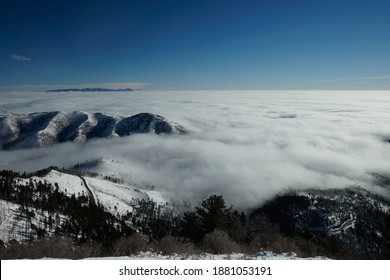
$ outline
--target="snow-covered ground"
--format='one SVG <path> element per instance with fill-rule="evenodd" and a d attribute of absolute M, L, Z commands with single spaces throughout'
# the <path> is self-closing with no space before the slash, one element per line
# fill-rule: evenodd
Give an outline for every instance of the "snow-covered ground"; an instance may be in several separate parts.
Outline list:
<path fill-rule="evenodd" d="M 38 228 L 42 228 L 45 222 L 48 222 L 49 213 L 46 211 L 37 210 L 34 208 L 29 209 L 34 215 L 27 218 L 25 214 L 20 212 L 20 205 L 13 203 L 8 201 L 0 200 L 0 239 L 5 243 L 14 240 L 21 242 L 28 241 L 31 237 L 36 238 L 36 233 L 31 227 L 32 224 L 38 227 Z M 49 227 L 47 230 L 47 233 L 50 237 L 54 232 L 54 227 Z M 62 221 L 65 217 L 63 215 L 59 215 L 56 217 Z"/>
<path fill-rule="evenodd" d="M 24 228 L 21 221 L 18 223 L 15 219 L 16 214 L 17 216 L 19 205 L 7 201 L 1 200 L 0 201 L 0 240 L 4 241 L 13 240 L 11 239 L 20 240 L 21 236 L 16 233 Z"/>
<path fill-rule="evenodd" d="M 265 251 L 259 252 L 254 255 L 248 255 L 240 253 L 224 254 L 210 254 L 208 253 L 192 255 L 188 254 L 181 254 L 163 255 L 154 253 L 149 251 L 147 252 L 141 252 L 137 254 L 129 256 L 115 257 L 89 258 L 91 259 L 108 260 L 257 260 L 296 260 L 300 259 L 323 260 L 328 259 L 328 258 L 320 256 L 312 258 L 301 258 L 297 256 L 295 252 L 277 254 L 269 251 Z"/>
<path fill-rule="evenodd" d="M 82 180 L 80 177 L 56 171 L 57 170 L 51 170 L 47 175 L 42 178 L 43 179 L 49 183 L 53 184 L 57 183 L 61 191 L 70 195 L 73 194 L 78 195 L 76 194 L 88 193 L 88 191 L 84 185 Z M 41 178 L 37 177 L 38 181 Z"/>
<path fill-rule="evenodd" d="M 83 176 L 84 177 L 63 173 L 52 169 L 47 175 L 41 178 L 35 177 L 37 180 L 41 179 L 45 180 L 49 183 L 53 184 L 57 183 L 61 191 L 69 195 L 74 194 L 76 195 L 84 193 L 86 195 L 92 194 L 93 198 L 105 207 L 109 211 L 114 214 L 118 213 L 124 215 L 127 211 L 132 212 L 134 205 L 137 205 L 139 201 L 143 200 L 146 201 L 152 201 L 159 205 L 167 203 L 169 200 L 165 198 L 163 193 L 156 191 L 140 189 L 135 187 L 116 183 L 98 178 L 94 178 Z M 84 180 L 87 184 L 87 186 L 85 185 Z"/>
<path fill-rule="evenodd" d="M 103 180 L 95 178 L 85 177 L 86 182 L 94 195 L 99 202 L 108 208 L 112 208 L 116 205 L 118 213 L 122 214 L 128 211 L 131 211 L 133 206 L 137 204 L 140 200 L 150 201 L 152 200 L 158 204 L 162 204 L 168 202 L 161 196 L 163 195 L 155 191 L 147 191 L 132 187 L 124 185 L 118 184 Z"/>

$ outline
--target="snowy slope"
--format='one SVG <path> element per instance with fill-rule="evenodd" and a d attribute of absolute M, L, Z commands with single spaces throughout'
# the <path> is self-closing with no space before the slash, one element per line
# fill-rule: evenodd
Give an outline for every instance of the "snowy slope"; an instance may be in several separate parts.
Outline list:
<path fill-rule="evenodd" d="M 80 177 L 60 172 L 59 172 L 55 170 L 51 170 L 47 175 L 42 178 L 37 177 L 37 179 L 43 179 L 54 186 L 57 183 L 61 191 L 65 193 L 72 194 L 80 194 L 84 192 L 88 192 L 88 191 L 83 183 L 82 179 Z"/>
<path fill-rule="evenodd" d="M 16 232 L 20 232 L 23 228 L 23 222 L 21 221 L 18 222 L 15 218 L 18 214 L 19 205 L 4 200 L 0 200 L 0 240 L 5 241 L 5 242 L 13 239 L 17 240 L 21 240 L 21 236 Z"/>
<path fill-rule="evenodd" d="M 139 207 L 139 202 L 143 200 L 147 202 L 152 201 L 159 205 L 165 205 L 168 201 L 161 192 L 145 190 L 100 179 L 69 174 L 61 172 L 55 170 L 51 170 L 45 175 L 41 177 L 34 176 L 30 178 L 15 178 L 16 182 L 20 185 L 24 185 L 35 184 L 39 182 L 46 182 L 54 186 L 58 186 L 59 190 L 70 197 L 73 193 L 77 197 L 83 194 L 92 197 L 95 202 L 100 204 L 108 211 L 115 215 L 124 215 L 129 212 L 133 212 L 134 208 Z M 6 243 L 13 239 L 20 241 L 27 241 L 32 237 L 36 238 L 36 232 L 31 227 L 32 224 L 40 228 L 46 228 L 46 232 L 50 237 L 54 232 L 56 226 L 50 227 L 47 226 L 49 219 L 54 219 L 55 214 L 50 214 L 46 211 L 42 211 L 35 208 L 27 209 L 34 215 L 31 217 L 27 217 L 26 212 L 22 213 L 20 209 L 20 205 L 6 201 L 0 199 L 0 240 Z M 56 224 L 61 224 L 65 217 L 59 214 Z"/>
<path fill-rule="evenodd" d="M 33 216 L 27 217 L 26 214 L 20 211 L 20 205 L 4 200 L 0 200 L 0 240 L 6 243 L 12 240 L 15 240 L 21 242 L 30 240 L 30 238 L 36 238 L 36 233 L 31 227 L 31 225 L 34 225 L 41 229 L 48 220 L 49 214 L 47 211 L 43 211 L 33 208 L 29 209 L 35 214 Z M 49 236 L 53 235 L 55 230 L 55 226 L 47 228 L 46 234 Z M 57 223 L 60 223 L 64 220 L 65 216 L 59 214 Z"/>
<path fill-rule="evenodd" d="M 153 201 L 159 204 L 164 204 L 168 201 L 161 192 L 156 191 L 142 190 L 141 189 L 125 185 L 115 183 L 102 179 L 73 175 L 60 172 L 52 169 L 48 174 L 41 178 L 36 177 L 37 180 L 42 179 L 53 185 L 57 184 L 62 192 L 70 195 L 74 193 L 77 195 L 82 193 L 92 195 L 95 202 L 98 202 L 111 212 L 114 213 L 125 214 L 127 211 L 132 212 L 133 206 L 137 205 L 139 201 L 143 200 L 148 201 Z"/>
<path fill-rule="evenodd" d="M 0 113 L 0 148 L 7 150 L 26 148 L 51 146 L 56 143 L 69 142 L 67 141 L 82 142 L 94 138 L 121 137 L 139 133 L 170 134 L 181 134 L 185 133 L 185 129 L 177 123 L 171 122 L 160 116 L 148 113 L 142 113 L 132 116 L 119 116 L 102 113 L 89 113 L 80 111 L 76 111 L 69 113 L 56 111 L 27 114 L 23 115 L 15 114 L 1 110 Z"/>

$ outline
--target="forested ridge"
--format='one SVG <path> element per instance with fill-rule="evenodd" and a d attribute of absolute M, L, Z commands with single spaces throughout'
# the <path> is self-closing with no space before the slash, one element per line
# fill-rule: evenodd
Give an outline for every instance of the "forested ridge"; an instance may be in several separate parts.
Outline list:
<path fill-rule="evenodd" d="M 21 223 L 25 226 L 16 233 L 23 236 L 23 241 L 19 242 L 12 240 L 1 245 L 1 259 L 28 257 L 32 258 L 53 257 L 80 258 L 94 256 L 128 255 L 143 251 L 150 250 L 165 254 L 219 253 L 243 252 L 250 255 L 263 250 L 278 252 L 295 252 L 302 257 L 323 255 L 331 258 L 354 259 L 388 259 L 390 255 L 390 215 L 382 209 L 388 203 L 360 189 L 328 192 L 311 192 L 311 196 L 294 193 L 282 195 L 254 209 L 237 210 L 233 205 L 227 205 L 223 197 L 216 194 L 209 196 L 197 206 L 181 213 L 171 205 L 164 205 L 151 201 L 140 200 L 132 212 L 113 214 L 100 203 L 93 200 L 87 193 L 71 194 L 60 191 L 59 187 L 32 177 L 44 174 L 47 170 L 32 174 L 20 174 L 16 172 L 3 170 L 0 174 L 0 199 L 19 206 L 14 214 L 14 223 Z M 337 222 L 331 219 L 336 216 Z M 367 201 L 373 201 L 370 205 Z"/>

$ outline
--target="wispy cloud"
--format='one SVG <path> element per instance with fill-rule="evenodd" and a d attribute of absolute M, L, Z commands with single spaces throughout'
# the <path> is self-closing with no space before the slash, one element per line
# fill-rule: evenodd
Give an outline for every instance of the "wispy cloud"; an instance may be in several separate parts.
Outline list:
<path fill-rule="evenodd" d="M 16 54 L 12 54 L 11 53 L 10 58 L 17 61 L 31 61 L 31 58 L 28 58 L 28 57 Z"/>

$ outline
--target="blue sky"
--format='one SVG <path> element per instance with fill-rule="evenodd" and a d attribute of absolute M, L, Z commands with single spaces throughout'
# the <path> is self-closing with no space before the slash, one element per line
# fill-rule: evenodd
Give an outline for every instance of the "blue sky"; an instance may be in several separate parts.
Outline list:
<path fill-rule="evenodd" d="M 205 1 L 199 0 L 133 1 L 129 0 L 103 1 L 28 1 L 4 0 L 0 9 L 0 88 L 47 85 L 51 86 L 96 84 L 141 83 L 148 89 L 390 89 L 390 0 L 309 0 Z"/>

